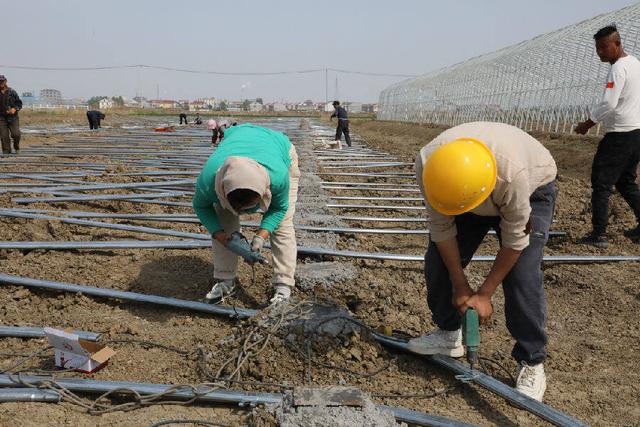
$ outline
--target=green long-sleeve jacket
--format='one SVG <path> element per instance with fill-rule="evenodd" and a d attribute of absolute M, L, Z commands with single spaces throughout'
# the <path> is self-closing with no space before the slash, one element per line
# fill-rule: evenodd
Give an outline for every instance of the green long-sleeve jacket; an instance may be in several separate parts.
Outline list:
<path fill-rule="evenodd" d="M 268 210 L 264 213 L 260 227 L 265 229 L 271 233 L 277 228 L 283 219 L 289 207 L 289 169 L 291 162 L 290 153 L 291 142 L 284 134 L 259 126 L 248 124 L 231 127 L 225 133 L 225 137 L 205 164 L 197 180 L 192 205 L 199 219 L 211 234 L 223 230 L 215 210 L 214 205 L 219 203 L 219 198 L 215 190 L 215 178 L 217 172 L 228 156 L 246 157 L 254 160 L 266 169 L 270 178 L 270 190 L 273 196 Z"/>

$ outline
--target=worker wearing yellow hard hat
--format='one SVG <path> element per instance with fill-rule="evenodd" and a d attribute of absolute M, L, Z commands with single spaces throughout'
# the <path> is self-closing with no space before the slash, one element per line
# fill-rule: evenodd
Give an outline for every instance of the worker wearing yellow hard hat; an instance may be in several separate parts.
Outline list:
<path fill-rule="evenodd" d="M 425 260 L 425 272 L 428 304 L 437 329 L 430 334 L 412 339 L 407 346 L 412 350 L 424 354 L 443 354 L 460 358 L 464 353 L 461 332 L 461 315 L 469 308 L 475 308 L 483 324 L 491 317 L 493 310 L 491 297 L 502 282 L 504 291 L 506 325 L 516 342 L 511 354 L 519 364 L 517 389 L 540 401 L 547 386 L 543 363 L 546 357 L 546 304 L 541 267 L 543 253 L 552 219 L 557 192 L 555 180 L 557 169 L 551 154 L 534 138 L 514 126 L 489 122 L 473 122 L 448 129 L 422 148 L 416 160 L 416 177 L 425 199 L 429 220 L 430 238 Z M 491 270 L 481 283 L 470 285 L 464 271 L 480 244 L 492 228 L 498 236 L 501 245 Z"/>

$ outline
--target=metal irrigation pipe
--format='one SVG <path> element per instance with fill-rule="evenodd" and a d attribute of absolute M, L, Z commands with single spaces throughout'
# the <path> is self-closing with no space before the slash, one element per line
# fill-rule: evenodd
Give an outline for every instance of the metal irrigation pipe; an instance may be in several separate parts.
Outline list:
<path fill-rule="evenodd" d="M 189 249 L 210 248 L 212 244 L 211 240 L 170 240 L 148 241 L 115 240 L 113 241 L 0 241 L 0 249 L 25 250 L 53 250 L 110 249 L 148 249 L 152 248 L 175 249 Z M 379 260 L 415 262 L 423 262 L 425 256 L 388 253 L 376 253 L 352 251 L 345 251 L 314 247 L 297 246 L 298 254 L 309 255 L 342 257 L 349 258 Z M 549 263 L 591 263 L 614 262 L 640 262 L 640 256 L 589 256 L 557 255 L 555 256 L 544 256 L 543 261 Z M 495 256 L 474 256 L 470 261 L 477 262 L 491 262 L 495 261 Z"/>
<path fill-rule="evenodd" d="M 315 175 L 322 176 L 352 176 L 374 178 L 383 178 L 390 179 L 388 178 L 401 179 L 415 179 L 415 174 L 401 173 L 389 173 L 391 172 L 383 173 L 368 173 L 346 172 L 316 172 Z"/>
<path fill-rule="evenodd" d="M 281 404 L 285 395 L 272 393 L 201 389 L 194 392 L 190 386 L 176 386 L 168 384 L 139 383 L 120 381 L 103 381 L 99 380 L 17 375 L 8 375 L 2 374 L 0 378 L 0 386 L 5 387 L 0 390 L 0 402 L 60 402 L 62 398 L 57 391 L 34 388 L 28 388 L 20 387 L 24 382 L 36 386 L 43 384 L 54 382 L 73 392 L 79 392 L 99 394 L 121 390 L 131 390 L 141 395 L 153 395 L 166 393 L 165 397 L 169 399 L 188 400 L 193 399 L 198 402 L 219 403 L 229 404 L 234 403 L 241 407 L 249 406 Z M 375 405 L 381 410 L 392 412 L 397 421 L 410 423 L 421 426 L 440 427 L 475 427 L 474 425 L 461 422 L 443 417 L 402 408 L 383 405 Z M 166 394 L 172 389 L 176 390 Z"/>
<path fill-rule="evenodd" d="M 523 394 L 490 376 L 476 370 L 471 370 L 468 366 L 449 357 L 440 355 L 432 356 L 421 356 L 460 375 L 465 375 L 475 383 L 504 398 L 516 405 L 545 420 L 557 426 L 568 427 L 587 427 L 584 423 L 545 404 L 529 397 Z M 416 354 L 407 349 L 407 343 L 390 337 L 374 333 L 374 338 L 379 342 L 389 347 L 409 353 Z"/>
<path fill-rule="evenodd" d="M 156 304 L 176 308 L 190 310 L 231 317 L 231 318 L 240 317 L 244 318 L 253 316 L 258 312 L 254 310 L 238 309 L 233 307 L 211 304 L 168 297 L 153 295 L 142 294 L 133 292 L 110 289 L 51 281 L 35 279 L 5 274 L 0 274 L 0 283 L 8 285 L 18 285 L 26 287 L 76 293 L 98 297 L 113 298 L 127 301 Z"/>
<path fill-rule="evenodd" d="M 159 187 L 175 185 L 194 185 L 194 180 L 187 180 L 163 181 L 132 183 L 110 183 L 96 184 L 74 185 L 65 186 L 43 187 L 35 187 L 30 190 L 35 193 L 53 191 L 84 191 L 110 189 L 137 188 Z"/>
<path fill-rule="evenodd" d="M 338 220 L 351 221 L 364 221 L 387 222 L 428 222 L 428 218 L 412 217 L 407 217 L 401 218 L 395 217 L 380 217 L 358 216 L 338 216 L 336 217 Z"/>
<path fill-rule="evenodd" d="M 105 381 L 86 379 L 40 376 L 1 374 L 0 379 L 0 387 L 22 387 L 25 383 L 37 386 L 41 384 L 54 382 L 73 392 L 100 394 L 124 389 L 131 390 L 143 395 L 164 394 L 167 399 L 186 400 L 194 399 L 199 402 L 232 403 L 236 403 L 240 406 L 249 406 L 275 404 L 281 403 L 282 398 L 280 394 L 208 389 L 195 391 L 189 386 L 176 386 L 168 384 L 156 384 L 121 381 Z"/>
<path fill-rule="evenodd" d="M 359 169 L 364 169 L 384 167 L 407 167 L 408 165 L 412 165 L 412 163 L 395 162 L 395 163 L 390 162 L 388 163 L 376 163 L 364 164 L 350 165 L 346 164 L 341 166 L 321 166 L 322 169 L 352 169 L 350 168 Z"/>
<path fill-rule="evenodd" d="M 194 239 L 210 239 L 211 235 L 200 233 L 185 232 L 174 230 L 169 230 L 151 227 L 127 225 L 125 224 L 116 224 L 104 222 L 78 219 L 38 214 L 32 214 L 2 209 L 0 207 L 0 216 L 55 221 L 83 226 L 96 227 L 107 229 L 111 229 L 151 234 Z"/>
<path fill-rule="evenodd" d="M 328 190 L 343 190 L 360 191 L 383 192 L 406 193 L 420 193 L 420 190 L 411 188 L 397 188 L 363 187 L 347 186 L 343 187 L 339 186 L 326 186 L 324 185 L 320 188 Z"/>
<path fill-rule="evenodd" d="M 27 203 L 44 202 L 51 203 L 73 201 L 87 201 L 110 200 L 125 200 L 130 199 L 134 200 L 158 198 L 163 198 L 180 197 L 179 193 L 170 192 L 172 193 L 135 194 L 114 194 L 92 195 L 67 196 L 57 197 L 42 197 L 20 198 L 13 198 L 12 201 L 18 203 Z"/>
<path fill-rule="evenodd" d="M 215 305 L 164 297 L 71 284 L 33 279 L 10 275 L 0 274 L 0 283 L 56 290 L 137 302 L 143 302 L 198 311 L 215 314 L 221 314 L 239 318 L 248 318 L 258 314 L 257 310 L 239 308 Z M 467 366 L 448 357 L 442 356 L 422 356 L 459 374 L 466 374 L 472 378 L 475 383 L 495 393 L 533 413 L 559 426 L 581 426 L 580 422 L 542 403 L 523 395 L 512 388 L 477 370 L 471 371 Z M 372 335 L 378 342 L 395 349 L 411 353 L 406 346 L 406 342 L 375 333 Z M 20 385 L 7 376 L 0 376 L 0 386 L 10 387 Z M 74 389 L 61 383 L 72 391 L 94 391 Z M 154 390 L 153 394 L 159 392 Z"/>
<path fill-rule="evenodd" d="M 22 327 L 4 326 L 0 326 L 0 337 L 8 337 L 31 338 L 40 338 L 45 337 L 44 329 L 40 327 Z M 80 338 L 91 341 L 98 341 L 101 335 L 98 333 L 76 330 L 71 331 L 80 337 Z"/>
<path fill-rule="evenodd" d="M 61 401 L 61 396 L 56 392 L 52 390 L 46 390 L 35 388 L 28 387 L 24 388 L 0 388 L 0 403 L 15 402 L 42 402 L 57 403 Z"/>
<path fill-rule="evenodd" d="M 426 210 L 425 206 L 414 206 L 392 205 L 372 205 L 350 204 L 327 204 L 324 206 L 328 208 L 343 209 L 373 209 L 396 210 Z"/>
<path fill-rule="evenodd" d="M 420 202 L 424 202 L 424 198 L 420 197 L 421 198 L 401 197 L 384 197 L 362 196 L 334 196 L 332 195 L 327 198 L 338 200 L 361 200 L 384 201 L 405 201 Z"/>
<path fill-rule="evenodd" d="M 390 187 L 388 186 L 397 187 L 403 187 L 418 188 L 417 184 L 407 184 L 385 183 L 381 183 L 359 182 L 351 182 L 329 181 L 323 181 L 319 183 L 322 185 L 351 186 L 364 186 L 362 185 L 371 186 L 375 186 Z"/>

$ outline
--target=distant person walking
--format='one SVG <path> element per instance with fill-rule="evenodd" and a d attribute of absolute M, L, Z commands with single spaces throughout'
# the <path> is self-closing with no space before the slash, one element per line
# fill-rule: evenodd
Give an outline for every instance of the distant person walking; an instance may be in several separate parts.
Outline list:
<path fill-rule="evenodd" d="M 86 113 L 89 124 L 90 129 L 92 130 L 101 128 L 101 120 L 105 119 L 106 115 L 101 112 L 97 110 L 91 110 Z"/>
<path fill-rule="evenodd" d="M 605 135 L 599 143 L 593 162 L 591 175 L 592 193 L 592 232 L 580 240 L 587 244 L 606 249 L 608 242 L 605 234 L 608 223 L 608 203 L 614 185 L 634 212 L 638 225 L 634 228 L 624 232 L 625 236 L 635 241 L 640 241 L 640 190 L 636 182 L 638 165 L 640 161 L 640 61 L 624 51 L 619 34 L 615 26 L 608 26 L 601 29 L 594 35 L 596 51 L 601 61 L 611 63 L 611 68 L 607 77 L 602 101 L 591 113 L 590 118 L 576 125 L 575 132 L 583 135 L 598 122 L 602 122 Z"/>
<path fill-rule="evenodd" d="M 8 86 L 7 78 L 4 75 L 0 75 L 0 137 L 3 155 L 11 154 L 11 139 L 13 142 L 14 154 L 18 155 L 21 135 L 19 124 L 19 119 L 18 112 L 22 107 L 22 103 L 16 91 Z"/>
<path fill-rule="evenodd" d="M 186 113 L 180 113 L 179 116 L 180 120 L 180 124 L 182 125 L 184 119 L 184 124 L 188 124 L 187 117 Z"/>
<path fill-rule="evenodd" d="M 347 111 L 341 106 L 340 107 L 340 102 L 336 100 L 333 102 L 334 112 L 330 117 L 330 121 L 337 116 L 338 122 L 336 130 L 335 141 L 338 142 L 340 141 L 343 133 L 344 133 L 346 143 L 350 147 L 352 146 L 349 131 L 349 123 Z"/>

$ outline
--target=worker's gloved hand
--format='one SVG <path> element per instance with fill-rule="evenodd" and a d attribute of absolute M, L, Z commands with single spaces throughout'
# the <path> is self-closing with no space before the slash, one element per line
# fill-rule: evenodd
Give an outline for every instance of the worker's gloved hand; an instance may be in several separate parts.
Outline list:
<path fill-rule="evenodd" d="M 11 115 L 14 115 L 17 111 L 16 109 L 12 107 L 7 110 L 7 113 Z"/>
<path fill-rule="evenodd" d="M 237 255 L 241 256 L 244 260 L 251 264 L 253 264 L 257 262 L 262 263 L 268 263 L 266 259 L 259 252 L 255 252 L 251 250 L 251 244 L 247 240 L 242 234 L 238 232 L 233 232 L 231 237 L 226 246 L 226 248 Z"/>
<path fill-rule="evenodd" d="M 264 238 L 256 234 L 253 238 L 251 244 L 251 251 L 255 252 L 259 252 L 264 246 L 265 242 Z"/>

